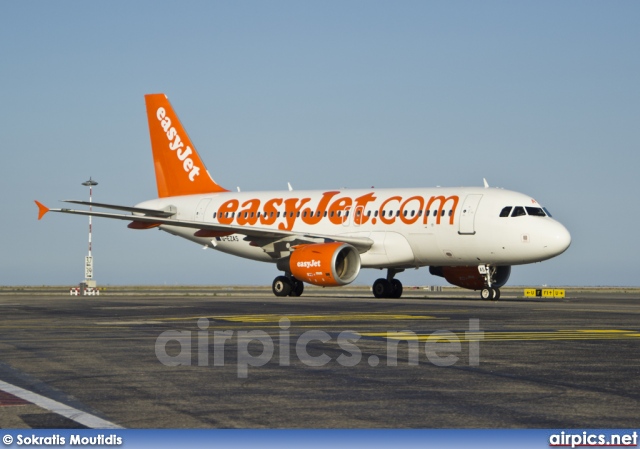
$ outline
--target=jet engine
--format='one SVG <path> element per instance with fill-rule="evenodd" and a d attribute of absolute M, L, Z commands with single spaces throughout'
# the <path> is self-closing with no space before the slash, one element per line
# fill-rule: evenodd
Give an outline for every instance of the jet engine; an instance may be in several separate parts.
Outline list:
<path fill-rule="evenodd" d="M 361 265 L 359 253 L 353 246 L 340 242 L 333 242 L 329 243 L 297 245 L 289 257 L 288 268 L 292 276 L 301 281 L 320 286 L 341 286 L 353 282 L 359 273 Z"/>
<path fill-rule="evenodd" d="M 443 277 L 451 284 L 460 287 L 473 290 L 482 290 L 485 286 L 485 276 L 479 273 L 478 267 L 474 266 L 438 267 L 430 266 L 429 270 L 432 275 Z M 510 276 L 511 270 L 511 266 L 499 266 L 490 268 L 496 271 L 493 273 L 492 288 L 498 288 L 506 284 Z"/>

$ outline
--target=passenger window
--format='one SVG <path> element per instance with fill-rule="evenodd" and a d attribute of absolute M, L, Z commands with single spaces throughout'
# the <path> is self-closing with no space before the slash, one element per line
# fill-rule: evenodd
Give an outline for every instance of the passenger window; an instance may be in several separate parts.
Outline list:
<path fill-rule="evenodd" d="M 449 210 L 448 215 L 450 218 L 452 215 L 452 210 Z"/>
<path fill-rule="evenodd" d="M 500 214 L 500 217 L 508 217 L 512 209 L 511 205 L 503 208 Z"/>
<path fill-rule="evenodd" d="M 533 216 L 543 216 L 544 218 L 545 214 L 544 212 L 541 208 L 537 207 L 526 207 L 527 214 Z"/>
<path fill-rule="evenodd" d="M 217 212 L 214 212 L 213 215 L 214 220 L 216 217 Z"/>
<path fill-rule="evenodd" d="M 444 217 L 445 213 L 445 210 L 442 210 L 441 213 L 441 217 Z"/>
<path fill-rule="evenodd" d="M 523 216 L 526 215 L 525 209 L 522 207 L 514 207 L 513 211 L 511 215 L 513 217 Z"/>

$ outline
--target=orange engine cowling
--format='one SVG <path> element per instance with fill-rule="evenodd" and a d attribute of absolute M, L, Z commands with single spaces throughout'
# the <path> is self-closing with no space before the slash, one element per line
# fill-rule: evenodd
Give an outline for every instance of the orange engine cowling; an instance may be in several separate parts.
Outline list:
<path fill-rule="evenodd" d="M 431 266 L 429 270 L 431 274 L 443 277 L 451 284 L 463 288 L 475 290 L 479 290 L 485 288 L 485 281 L 484 276 L 480 274 L 477 266 L 437 267 Z M 511 268 L 510 266 L 495 267 L 496 271 L 493 277 L 492 287 L 501 287 L 505 285 L 510 276 Z"/>
<path fill-rule="evenodd" d="M 319 286 L 339 286 L 348 284 L 354 281 L 360 271 L 361 263 L 359 254 L 355 248 L 349 244 L 338 242 L 330 243 L 298 245 L 289 257 L 289 268 L 292 275 L 299 280 Z"/>

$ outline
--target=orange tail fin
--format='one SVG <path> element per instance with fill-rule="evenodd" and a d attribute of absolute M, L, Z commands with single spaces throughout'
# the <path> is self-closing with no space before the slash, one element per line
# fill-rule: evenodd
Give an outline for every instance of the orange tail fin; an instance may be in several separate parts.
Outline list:
<path fill-rule="evenodd" d="M 150 94 L 145 96 L 150 136 L 155 169 L 158 194 L 160 198 L 164 197 L 228 191 L 216 183 L 211 177 L 168 100 L 165 94 Z"/>

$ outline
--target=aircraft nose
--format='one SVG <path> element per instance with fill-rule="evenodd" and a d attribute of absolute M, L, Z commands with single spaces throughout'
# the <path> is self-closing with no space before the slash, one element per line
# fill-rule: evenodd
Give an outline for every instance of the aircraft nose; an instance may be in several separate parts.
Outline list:
<path fill-rule="evenodd" d="M 551 228 L 547 234 L 547 244 L 545 245 L 547 250 L 553 253 L 554 256 L 562 253 L 567 250 L 571 243 L 571 236 L 568 230 L 561 224 L 557 222 L 553 222 Z"/>

